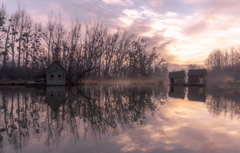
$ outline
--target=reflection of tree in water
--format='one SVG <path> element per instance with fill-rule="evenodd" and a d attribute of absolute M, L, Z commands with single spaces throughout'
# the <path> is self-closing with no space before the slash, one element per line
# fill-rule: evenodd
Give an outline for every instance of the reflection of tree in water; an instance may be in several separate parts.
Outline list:
<path fill-rule="evenodd" d="M 0 103 L 1 107 L 1 111 L 2 115 L 0 123 L 1 123 L 0 131 L 3 138 L 3 145 L 7 143 L 4 140 L 8 139 L 8 143 L 14 147 L 16 149 L 22 148 L 23 147 L 27 145 L 29 138 L 28 120 L 30 119 L 28 113 L 28 107 L 31 107 L 27 101 L 28 101 L 28 96 L 32 93 L 26 93 L 26 91 L 24 90 L 20 92 L 22 93 L 16 92 L 22 89 L 20 88 L 13 88 L 5 89 L 1 90 L 2 94 L 1 93 L 2 102 Z"/>
<path fill-rule="evenodd" d="M 236 117 L 240 118 L 240 96 L 239 91 L 230 90 L 218 89 L 209 89 L 208 92 L 208 98 L 206 102 L 208 110 L 214 115 L 218 116 L 222 114 L 226 116 L 227 114 L 232 119 Z"/>
<path fill-rule="evenodd" d="M 70 94 L 68 92 L 69 97 L 68 102 L 70 102 L 71 108 L 73 108 L 76 110 L 71 111 L 71 114 L 80 118 L 84 120 L 85 133 L 85 137 L 90 138 L 90 137 L 97 138 L 102 134 L 109 132 L 116 134 L 121 130 L 125 130 L 127 128 L 132 128 L 136 126 L 141 126 L 145 124 L 145 112 L 147 109 L 154 112 L 156 107 L 152 100 L 154 91 L 152 89 L 142 88 L 135 88 L 111 86 L 111 87 L 85 88 L 76 88 L 69 90 Z M 157 93 L 155 92 L 156 98 L 158 93 L 160 99 L 160 93 L 162 92 Z M 75 101 L 75 103 L 71 102 Z"/>
<path fill-rule="evenodd" d="M 164 100 L 166 97 L 166 90 L 162 88 L 153 88 L 114 86 L 110 86 L 106 87 L 77 87 L 66 89 L 66 101 L 57 109 L 52 110 L 50 104 L 46 103 L 46 90 L 44 89 L 7 88 L 0 88 L 0 97 L 3 101 L 0 101 L 1 114 L 0 121 L 0 151 L 5 145 L 10 144 L 17 150 L 18 150 L 26 146 L 34 139 L 41 141 L 45 141 L 46 146 L 58 145 L 61 140 L 71 135 L 71 139 L 75 141 L 80 137 L 82 130 L 83 130 L 85 139 L 98 139 L 102 134 L 109 133 L 115 135 L 127 129 L 145 125 L 145 111 L 151 111 L 153 115 L 156 108 L 156 103 L 164 104 Z M 81 130 L 80 125 L 85 127 Z"/>

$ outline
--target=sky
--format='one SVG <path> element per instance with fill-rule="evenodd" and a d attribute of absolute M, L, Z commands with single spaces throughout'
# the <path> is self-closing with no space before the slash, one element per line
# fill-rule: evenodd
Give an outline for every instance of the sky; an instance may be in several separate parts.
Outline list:
<path fill-rule="evenodd" d="M 176 65 L 199 64 L 204 64 L 204 60 L 208 57 L 209 53 L 215 49 L 226 49 L 232 47 L 238 48 L 240 39 L 240 22 L 239 18 L 240 12 L 240 0 L 21 0 L 28 12 L 36 22 L 41 21 L 44 26 L 47 21 L 49 13 L 52 11 L 57 14 L 61 12 L 62 21 L 64 21 L 65 27 L 69 27 L 71 21 L 77 19 L 82 23 L 91 23 L 100 21 L 110 29 L 115 29 L 119 28 L 140 36 L 148 37 L 148 42 L 149 46 L 156 47 L 157 52 L 170 63 Z M 7 10 L 8 14 L 14 13 L 17 9 L 17 0 L 3 0 L 1 1 L 7 5 Z"/>

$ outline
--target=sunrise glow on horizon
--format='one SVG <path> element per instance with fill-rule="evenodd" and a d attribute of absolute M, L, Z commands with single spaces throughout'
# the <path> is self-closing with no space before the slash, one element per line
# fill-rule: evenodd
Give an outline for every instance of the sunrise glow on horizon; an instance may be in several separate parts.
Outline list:
<path fill-rule="evenodd" d="M 44 0 L 40 1 L 34 0 L 20 0 L 24 4 L 26 10 L 36 22 L 42 22 L 43 26 L 45 26 L 48 19 L 48 14 L 52 11 L 57 14 L 60 12 L 66 29 L 76 17 L 82 23 L 100 21 L 110 29 L 115 29 L 119 28 L 138 35 L 149 37 L 148 44 L 153 47 L 157 47 L 157 52 L 171 64 L 187 65 L 188 64 L 203 64 L 209 53 L 215 49 L 226 49 L 232 47 L 238 48 L 240 39 L 240 22 L 238 17 L 240 5 L 239 0 L 182 0 Z M 2 2 L 7 5 L 7 13 L 10 15 L 16 11 L 18 6 L 18 0 L 3 0 Z"/>

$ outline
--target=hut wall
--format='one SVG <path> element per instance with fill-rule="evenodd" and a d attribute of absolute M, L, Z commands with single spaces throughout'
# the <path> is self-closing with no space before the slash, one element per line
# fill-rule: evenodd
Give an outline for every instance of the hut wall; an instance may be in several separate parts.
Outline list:
<path fill-rule="evenodd" d="M 55 64 L 53 65 L 46 70 L 46 77 L 47 85 L 65 85 L 66 83 L 66 71 L 63 71 L 62 69 L 59 65 Z M 55 76 L 52 79 L 51 75 Z M 62 75 L 61 76 L 59 79 L 58 75 Z"/>
<path fill-rule="evenodd" d="M 207 84 L 207 77 L 205 76 L 203 76 L 203 80 L 204 84 Z"/>
<path fill-rule="evenodd" d="M 189 76 L 188 79 L 188 83 L 199 83 L 199 76 Z"/>
<path fill-rule="evenodd" d="M 206 84 L 206 76 L 189 76 L 188 79 L 188 83 L 199 83 Z"/>
<path fill-rule="evenodd" d="M 179 77 L 177 78 L 173 78 L 173 83 L 176 84 L 184 84 L 185 82 L 185 78 L 183 77 Z"/>
<path fill-rule="evenodd" d="M 207 82 L 206 78 L 207 74 L 207 73 L 206 69 L 190 69 L 188 72 L 188 83 L 201 84 L 206 84 Z"/>

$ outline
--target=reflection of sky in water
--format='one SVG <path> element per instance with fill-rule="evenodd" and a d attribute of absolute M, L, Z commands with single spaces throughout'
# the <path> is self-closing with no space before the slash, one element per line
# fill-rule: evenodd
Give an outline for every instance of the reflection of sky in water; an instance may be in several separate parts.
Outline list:
<path fill-rule="evenodd" d="M 117 88 L 115 91 L 121 90 L 121 94 L 114 92 L 114 88 L 105 88 L 101 90 L 102 101 L 107 94 L 113 95 L 110 99 L 114 104 L 110 106 L 110 111 L 106 111 L 105 103 L 89 105 L 88 108 L 93 107 L 97 114 L 102 109 L 101 116 L 94 120 L 102 124 L 107 124 L 113 122 L 108 116 L 114 116 L 117 125 L 117 129 L 112 126 L 104 125 L 100 128 L 93 124 L 93 122 L 84 121 L 84 115 L 75 116 L 71 114 L 63 116 L 63 112 L 71 112 L 71 108 L 75 114 L 78 109 L 81 109 L 80 114 L 86 104 L 81 98 L 81 107 L 76 107 L 77 100 L 73 101 L 67 101 L 59 108 L 58 117 L 54 117 L 55 111 L 51 111 L 49 106 L 41 100 L 47 99 L 37 95 L 34 99 L 42 102 L 33 105 L 27 104 L 22 101 L 21 106 L 28 107 L 37 107 L 40 112 L 37 120 L 39 124 L 34 125 L 40 127 L 40 133 L 34 133 L 33 126 L 34 122 L 30 122 L 26 129 L 19 129 L 19 125 L 15 123 L 17 129 L 14 136 L 19 137 L 18 141 L 24 141 L 21 152 L 33 152 L 37 153 L 48 152 L 66 152 L 70 153 L 79 152 L 172 152 L 177 153 L 194 152 L 198 153 L 207 152 L 221 153 L 230 152 L 237 152 L 240 148 L 238 144 L 240 137 L 238 115 L 239 110 L 238 91 L 226 91 L 218 89 L 209 89 L 206 91 L 207 95 L 206 102 L 202 102 L 187 100 L 188 89 L 184 90 L 177 90 L 186 94 L 184 99 L 170 97 L 161 105 L 157 99 L 169 94 L 163 89 L 155 89 L 149 88 L 145 89 L 137 88 L 133 90 Z M 2 137 L 7 140 L 0 144 L 0 152 L 16 152 L 16 146 L 12 145 L 7 136 L 6 132 L 2 132 Z M 2 89 L 0 99 L 7 98 L 8 112 L 11 112 L 11 92 L 6 92 L 4 96 Z M 15 90 L 14 101 L 16 103 L 17 98 L 23 100 L 25 92 L 29 96 L 28 101 L 32 100 L 30 95 L 31 93 Z M 144 110 L 133 107 L 126 107 L 129 99 L 141 103 L 141 105 L 134 104 L 139 107 L 143 106 Z M 116 107 L 115 101 L 124 94 L 123 109 Z M 4 111 L 1 110 L 1 116 L 0 118 L 1 128 L 4 127 Z M 82 91 L 86 95 L 94 95 L 91 88 Z M 96 115 L 91 116 L 91 110 L 86 117 L 85 120 L 92 120 Z M 118 120 L 118 113 L 124 117 L 130 117 L 126 120 Z M 70 96 L 77 96 L 66 90 L 67 99 Z M 51 140 L 46 145 L 48 137 L 52 134 Z M 194 93 L 195 97 L 200 98 L 194 91 L 188 93 Z M 30 140 L 19 139 L 24 136 Z M 18 110 L 14 110 L 16 119 Z M 144 96 L 146 101 L 140 101 Z M 137 122 L 133 120 L 138 115 Z M 198 89 L 200 94 L 205 93 Z M 149 103 L 148 96 L 152 97 Z M 151 104 L 155 106 L 153 111 Z M 125 112 L 126 116 L 119 111 Z M 10 117 L 8 113 L 6 117 Z M 121 121 L 129 121 L 125 123 Z M 19 112 L 24 112 L 24 109 Z M 47 115 L 51 116 L 48 119 Z"/>
<path fill-rule="evenodd" d="M 120 144 L 122 146 L 121 150 L 125 152 L 128 151 L 138 150 L 150 152 L 154 152 L 158 150 L 158 149 L 167 151 L 171 150 L 173 152 L 228 152 L 228 150 L 237 152 L 239 149 L 238 145 L 239 135 L 239 121 L 232 121 L 226 118 L 222 117 L 215 118 L 210 115 L 206 108 L 204 103 L 193 102 L 183 101 L 184 100 L 169 99 L 169 101 L 162 107 L 160 111 L 156 112 L 154 118 L 149 119 L 147 126 L 141 129 L 137 129 L 133 132 L 129 132 L 123 133 L 119 139 L 115 137 L 114 139 L 116 143 Z M 124 139 L 129 140 L 124 142 Z"/>

